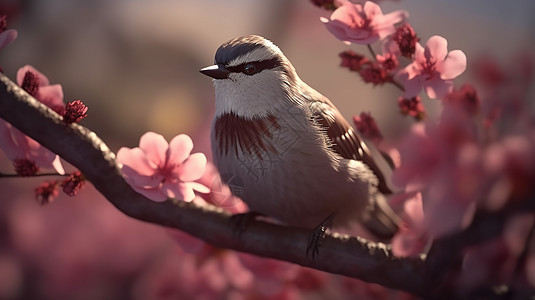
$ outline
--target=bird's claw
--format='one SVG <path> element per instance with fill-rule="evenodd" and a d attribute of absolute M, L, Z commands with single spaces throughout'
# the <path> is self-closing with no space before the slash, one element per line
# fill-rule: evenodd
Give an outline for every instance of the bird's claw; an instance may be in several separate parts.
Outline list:
<path fill-rule="evenodd" d="M 331 227 L 334 218 L 334 214 L 331 214 L 325 219 L 313 230 L 312 234 L 309 239 L 306 252 L 307 258 L 311 254 L 313 260 L 317 254 L 319 256 L 319 249 L 325 239 L 327 229 Z"/>

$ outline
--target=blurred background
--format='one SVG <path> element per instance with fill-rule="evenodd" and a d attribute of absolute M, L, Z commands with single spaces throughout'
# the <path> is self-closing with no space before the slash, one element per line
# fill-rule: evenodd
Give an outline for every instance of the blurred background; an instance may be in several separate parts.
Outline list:
<path fill-rule="evenodd" d="M 208 130 L 213 114 L 214 94 L 211 80 L 198 72 L 202 67 L 212 64 L 215 51 L 220 44 L 234 37 L 249 34 L 261 34 L 276 43 L 292 62 L 303 80 L 333 101 L 348 119 L 363 111 L 373 113 L 387 139 L 395 139 L 413 123 L 412 119 L 400 115 L 397 105 L 398 91 L 394 86 L 374 87 L 363 83 L 357 74 L 341 68 L 338 53 L 347 49 L 366 53 L 365 46 L 346 46 L 331 35 L 318 19 L 331 14 L 313 5 L 307 0 L 94 0 L 0 0 L 0 11 L 8 16 L 8 27 L 18 30 L 18 39 L 0 52 L 0 62 L 5 74 L 14 79 L 17 69 L 27 64 L 33 65 L 55 83 L 63 85 L 65 102 L 81 99 L 89 108 L 89 116 L 81 123 L 94 131 L 115 151 L 121 146 L 134 147 L 143 133 L 153 131 L 163 134 L 168 140 L 180 133 L 188 133 L 193 139 L 197 150 L 209 154 Z M 228 264 L 206 271 L 207 266 L 180 250 L 165 229 L 128 218 L 119 212 L 89 186 L 73 199 L 62 194 L 51 204 L 41 207 L 34 200 L 33 189 L 41 179 L 0 179 L 0 299 L 175 299 L 189 288 L 192 294 L 208 299 L 240 299 L 240 284 L 227 279 L 205 281 L 199 272 L 214 272 L 229 277 Z M 519 53 L 535 53 L 535 2 L 531 0 L 502 1 L 496 0 L 401 0 L 379 2 L 385 14 L 402 8 L 410 13 L 409 21 L 424 44 L 431 35 L 441 35 L 448 39 L 448 50 L 461 49 L 466 53 L 469 65 L 481 55 L 494 57 L 501 66 L 509 66 Z M 337 294 L 331 289 L 309 290 L 311 282 L 317 285 L 334 280 L 318 274 L 306 275 L 285 269 L 286 279 L 268 294 L 255 293 L 257 299 L 298 296 L 306 290 L 306 297 L 314 299 Z M 376 287 L 367 286 L 355 292 L 356 281 L 348 284 L 340 278 L 336 283 L 358 294 L 365 289 L 364 300 L 377 294 Z M 205 295 L 194 289 L 191 277 L 195 277 L 215 293 Z M 438 102 L 422 98 L 430 116 L 437 112 Z M 11 172 L 11 163 L 0 153 L 0 172 Z M 466 72 L 455 81 L 457 87 L 470 79 L 470 73 Z M 307 277 L 305 284 L 297 281 Z"/>

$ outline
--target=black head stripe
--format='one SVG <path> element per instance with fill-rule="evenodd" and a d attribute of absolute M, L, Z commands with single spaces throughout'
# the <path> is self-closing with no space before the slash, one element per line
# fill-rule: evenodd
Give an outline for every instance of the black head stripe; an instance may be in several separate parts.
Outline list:
<path fill-rule="evenodd" d="M 276 58 L 271 58 L 273 59 L 259 61 L 249 62 L 243 63 L 239 65 L 235 66 L 229 66 L 225 67 L 231 72 L 238 73 L 242 72 L 248 75 L 252 75 L 260 72 L 266 69 L 272 69 L 274 68 L 282 65 L 280 59 Z M 245 68 L 247 64 L 252 64 L 255 68 L 253 73 L 245 73 Z"/>

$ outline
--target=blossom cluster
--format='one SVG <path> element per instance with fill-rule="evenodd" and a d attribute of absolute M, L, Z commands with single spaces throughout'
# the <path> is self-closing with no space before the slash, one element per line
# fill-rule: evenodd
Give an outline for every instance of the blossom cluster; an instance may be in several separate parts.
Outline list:
<path fill-rule="evenodd" d="M 412 27 L 407 21 L 408 12 L 399 10 L 384 15 L 378 4 L 367 0 L 362 4 L 344 0 L 334 2 L 339 4 L 329 18 L 321 18 L 327 29 L 337 38 L 347 44 L 354 44 L 367 45 L 372 57 L 367 57 L 350 49 L 340 53 L 341 66 L 359 74 L 363 81 L 374 85 L 393 84 L 403 91 L 403 95 L 398 98 L 398 105 L 402 113 L 413 117 L 418 120 L 423 120 L 425 116 L 425 111 L 420 99 L 420 94 L 423 89 L 430 99 L 442 99 L 449 93 L 453 91 L 453 80 L 466 70 L 466 56 L 461 50 L 448 51 L 447 40 L 440 36 L 432 36 L 424 46 L 420 43 L 420 39 Z M 371 45 L 380 41 L 381 53 L 376 54 Z"/>
<path fill-rule="evenodd" d="M 55 169 L 57 175 L 64 175 L 65 171 L 59 157 L 30 137 L 24 134 L 5 120 L 0 119 L 0 148 L 12 162 L 16 174 L 23 177 L 36 176 L 43 169 Z M 58 84 L 50 84 L 49 78 L 32 66 L 26 65 L 18 70 L 16 75 L 17 83 L 26 93 L 62 116 L 65 124 L 77 123 L 87 116 L 87 107 L 79 100 L 70 102 L 65 105 L 62 86 Z M 40 185 L 35 191 L 37 201 L 42 204 L 50 202 L 57 194 L 56 188 L 58 184 L 57 181 L 49 181 Z M 12 43 L 18 35 L 17 31 L 13 29 L 7 29 L 7 16 L 0 13 L 0 49 Z M 76 172 L 68 177 L 61 185 L 66 193 L 72 196 L 79 190 L 85 180 L 81 174 L 75 176 Z"/>
<path fill-rule="evenodd" d="M 465 54 L 459 50 L 448 51 L 448 41 L 440 36 L 431 36 L 423 46 L 418 36 L 407 20 L 408 14 L 401 10 L 384 15 L 377 4 L 372 2 L 358 3 L 347 1 L 336 1 L 339 5 L 329 18 L 320 19 L 331 33 L 346 44 L 364 44 L 371 52 L 371 58 L 350 49 L 340 53 L 341 66 L 359 74 L 363 81 L 374 85 L 393 84 L 401 90 L 402 94 L 397 101 L 401 114 L 408 115 L 421 122 L 414 124 L 397 145 L 395 151 L 399 157 L 391 180 L 405 192 L 391 197 L 391 204 L 398 207 L 403 221 L 397 234 L 392 240 L 392 249 L 396 256 L 415 256 L 427 251 L 433 241 L 464 230 L 471 226 L 478 212 L 493 213 L 514 205 L 520 205 L 532 197 L 535 178 L 535 118 L 529 103 L 529 92 L 535 68 L 532 56 L 521 56 L 520 62 L 512 62 L 510 70 L 503 68 L 488 57 L 474 60 L 472 76 L 476 82 L 455 88 L 453 80 L 465 71 L 468 63 Z M 509 283 L 515 276 L 534 283 L 526 252 L 533 240 L 530 233 L 534 225 L 533 213 L 527 212 L 508 217 L 504 232 L 489 242 L 467 249 L 463 261 L 464 268 L 460 271 L 457 285 L 463 289 L 475 288 L 489 282 Z M 382 136 L 378 125 L 368 112 L 354 117 L 355 128 L 366 138 L 380 147 Z M 422 100 L 422 89 L 429 98 L 441 101 L 441 112 L 436 120 L 427 120 Z M 380 42 L 381 53 L 375 55 L 371 43 Z"/>

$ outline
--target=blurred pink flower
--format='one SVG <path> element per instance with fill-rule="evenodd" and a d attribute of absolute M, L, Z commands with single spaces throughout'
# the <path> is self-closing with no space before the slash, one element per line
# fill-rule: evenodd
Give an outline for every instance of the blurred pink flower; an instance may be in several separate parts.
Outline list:
<path fill-rule="evenodd" d="M 9 159 L 14 162 L 19 160 L 32 161 L 37 167 L 47 169 L 53 168 L 60 174 L 64 174 L 65 172 L 58 156 L 42 146 L 36 141 L 25 135 L 10 124 L 1 119 L 0 120 L 0 147 Z"/>
<path fill-rule="evenodd" d="M 492 89 L 503 84 L 510 79 L 503 68 L 497 63 L 495 59 L 488 55 L 479 55 L 471 65 L 470 69 L 472 73 L 477 81 L 483 83 L 487 87 Z"/>
<path fill-rule="evenodd" d="M 382 54 L 377 54 L 376 57 L 377 61 L 381 64 L 384 69 L 389 72 L 395 71 L 399 66 L 399 62 L 398 57 L 401 53 L 400 54 L 400 49 L 395 42 L 391 40 L 388 40 L 383 43 L 382 48 Z"/>
<path fill-rule="evenodd" d="M 366 138 L 373 142 L 374 144 L 378 145 L 382 141 L 383 137 L 377 124 L 375 120 L 371 115 L 372 114 L 363 112 L 358 116 L 353 116 L 353 120 L 357 130 Z"/>
<path fill-rule="evenodd" d="M 408 99 L 401 97 L 398 98 L 398 105 L 400 108 L 402 114 L 405 115 L 409 115 L 413 117 L 418 121 L 420 121 L 424 120 L 426 115 L 425 108 L 423 105 L 419 96 L 417 96 L 412 98 Z"/>
<path fill-rule="evenodd" d="M 182 134 L 174 137 L 168 145 L 164 137 L 153 132 L 147 132 L 140 138 L 140 146 L 132 149 L 123 147 L 117 152 L 117 160 L 123 165 L 122 170 L 125 180 L 139 193 L 156 202 L 161 202 L 169 198 L 175 198 L 189 202 L 195 198 L 194 190 L 205 193 L 210 191 L 207 187 L 199 183 L 193 182 L 201 177 L 205 171 L 206 161 L 205 155 L 201 153 L 190 154 L 193 147 L 193 142 L 189 136 Z"/>
<path fill-rule="evenodd" d="M 401 216 L 403 221 L 397 234 L 392 238 L 392 250 L 395 255 L 400 257 L 413 256 L 423 253 L 425 245 L 426 246 L 428 237 L 426 233 L 424 221 L 424 214 L 422 200 L 422 195 L 419 193 L 408 193 L 406 196 L 410 198 L 404 202 L 404 210 Z"/>
<path fill-rule="evenodd" d="M 1 49 L 13 42 L 16 38 L 18 34 L 16 30 L 12 29 L 6 29 L 7 27 L 7 16 L 5 15 L 0 15 L 0 49 Z"/>
<path fill-rule="evenodd" d="M 69 175 L 61 184 L 61 186 L 64 192 L 71 197 L 76 195 L 84 186 L 86 181 L 85 182 L 85 177 L 80 171 L 76 171 Z"/>
<path fill-rule="evenodd" d="M 464 84 L 459 90 L 455 90 L 448 94 L 444 97 L 443 101 L 449 105 L 457 106 L 472 116 L 478 114 L 481 104 L 477 92 L 473 86 L 469 84 Z"/>
<path fill-rule="evenodd" d="M 208 161 L 204 174 L 198 181 L 201 184 L 209 187 L 211 193 L 201 195 L 206 202 L 224 209 L 233 213 L 243 213 L 248 211 L 247 205 L 240 198 L 240 194 L 243 193 L 243 188 L 242 184 L 233 182 L 233 178 L 225 178 L 229 184 L 226 184 L 224 178 L 222 178 L 216 167 L 213 163 L 209 162 Z"/>
<path fill-rule="evenodd" d="M 359 70 L 359 74 L 364 82 L 371 83 L 375 86 L 376 85 L 381 85 L 388 81 L 390 78 L 386 70 L 381 63 L 377 62 L 372 62 L 364 66 Z"/>
<path fill-rule="evenodd" d="M 64 95 L 63 94 L 62 86 L 59 84 L 50 85 L 49 79 L 46 76 L 30 65 L 26 65 L 17 71 L 17 84 L 22 87 L 35 98 L 46 105 L 53 110 L 60 114 L 61 114 L 65 106 L 63 100 Z M 26 89 L 27 84 L 31 86 L 31 90 Z"/>
<path fill-rule="evenodd" d="M 453 87 L 452 80 L 465 71 L 466 67 L 466 56 L 461 50 L 454 50 L 448 53 L 447 46 L 447 40 L 439 36 L 433 36 L 428 41 L 425 48 L 417 43 L 413 62 L 399 72 L 396 77 L 402 83 L 405 88 L 405 98 L 411 98 L 418 95 L 423 87 L 430 98 L 434 99 L 437 98 L 442 99 L 447 93 L 452 91 Z"/>
<path fill-rule="evenodd" d="M 424 204 L 424 212 L 426 228 L 426 233 L 433 237 L 435 237 L 464 228 L 470 224 L 476 207 L 476 202 L 486 191 L 485 183 L 487 182 L 482 165 L 480 146 L 477 144 L 471 121 L 465 114 L 456 114 L 445 109 L 439 124 L 416 124 L 400 146 L 401 164 L 399 168 L 395 170 L 392 179 L 394 184 L 405 187 L 407 192 L 421 191 Z"/>
<path fill-rule="evenodd" d="M 323 17 L 320 19 L 326 26 L 329 31 L 337 38 L 347 43 L 353 42 L 359 44 L 370 44 L 382 39 L 395 32 L 394 24 L 402 21 L 408 16 L 408 12 L 399 10 L 383 16 L 380 6 L 373 2 L 365 2 L 364 5 L 358 4 L 354 4 L 348 1 L 341 1 L 342 5 L 335 10 L 329 19 Z"/>
<path fill-rule="evenodd" d="M 398 186 L 404 186 L 412 189 L 409 191 L 419 190 L 427 185 L 430 175 L 434 173 L 435 169 L 440 162 L 440 147 L 428 136 L 425 124 L 414 124 L 408 135 L 404 138 L 399 147 L 399 151 L 401 156 L 401 165 L 394 171 L 392 179 L 394 184 Z"/>
<path fill-rule="evenodd" d="M 340 66 L 343 67 L 347 68 L 351 71 L 359 71 L 363 65 L 367 64 L 369 61 L 366 57 L 351 50 L 347 50 L 340 53 L 339 56 L 341 60 Z"/>
<path fill-rule="evenodd" d="M 34 162 L 38 168 L 53 168 L 60 174 L 64 174 L 64 170 L 62 165 L 58 156 L 42 146 L 36 141 L 21 132 L 10 124 L 0 118 L 0 147 L 11 161 L 23 159 Z M 29 81 L 33 81 L 32 90 L 34 90 L 36 99 L 53 109 L 63 106 L 63 92 L 60 84 L 50 85 L 47 77 L 31 66 L 28 65 L 19 69 L 17 73 L 17 81 L 20 86 L 23 86 L 24 79 L 27 73 L 33 75 L 28 75 Z"/>
<path fill-rule="evenodd" d="M 41 183 L 34 191 L 36 199 L 39 204 L 44 205 L 49 203 L 53 201 L 58 195 L 59 194 L 57 189 L 58 183 L 58 182 L 54 180 L 55 181 L 46 181 Z"/>

